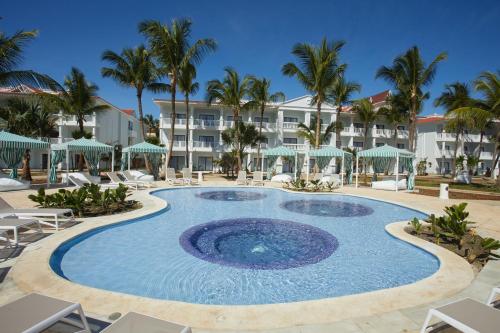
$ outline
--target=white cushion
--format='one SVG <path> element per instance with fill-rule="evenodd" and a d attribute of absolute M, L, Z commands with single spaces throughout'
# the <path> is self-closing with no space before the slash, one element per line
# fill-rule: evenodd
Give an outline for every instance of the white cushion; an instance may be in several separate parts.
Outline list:
<path fill-rule="evenodd" d="M 19 181 L 15 179 L 1 177 L 0 180 L 0 191 L 7 191 L 18 190 L 29 189 L 31 184 L 30 182 L 24 181 Z"/>
<path fill-rule="evenodd" d="M 85 175 L 83 173 L 79 172 L 70 172 L 69 175 L 82 181 L 85 183 L 88 183 L 88 178 L 90 178 L 94 183 L 99 184 L 101 183 L 101 181 L 100 177 L 94 176 L 90 176 L 89 174 Z M 64 183 L 66 180 L 66 173 L 64 173 L 61 175 L 62 179 L 62 183 Z"/>
<path fill-rule="evenodd" d="M 271 179 L 272 182 L 291 182 L 293 177 L 287 174 L 278 174 L 274 176 Z"/>
<path fill-rule="evenodd" d="M 130 170 L 130 172 L 135 178 L 135 180 L 137 180 L 145 182 L 152 182 L 154 181 L 154 177 L 155 176 L 146 174 L 141 171 L 137 170 Z"/>
<path fill-rule="evenodd" d="M 372 188 L 376 189 L 389 190 L 395 190 L 396 188 L 396 184 L 395 180 L 384 180 L 380 181 L 376 181 L 372 182 Z M 399 180 L 397 186 L 398 190 L 403 190 L 407 188 L 406 179 L 404 178 L 400 180 Z"/>

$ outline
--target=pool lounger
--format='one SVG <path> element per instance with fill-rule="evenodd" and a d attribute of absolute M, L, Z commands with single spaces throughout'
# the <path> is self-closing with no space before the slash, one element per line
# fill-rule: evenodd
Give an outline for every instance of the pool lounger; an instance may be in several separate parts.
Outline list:
<path fill-rule="evenodd" d="M 177 333 L 191 333 L 191 328 L 158 319 L 137 313 L 133 312 L 129 312 L 121 318 L 106 328 L 101 333 Z"/>
<path fill-rule="evenodd" d="M 33 293 L 0 307 L 0 329 L 2 333 L 37 333 L 42 331 L 60 321 L 76 326 L 82 329 L 78 332 L 91 332 L 81 305 L 34 293 Z M 80 322 L 66 317 L 76 311 L 79 314 Z"/>
<path fill-rule="evenodd" d="M 74 221 L 74 215 L 71 209 L 43 208 L 22 208 L 18 209 L 11 206 L 4 200 L 0 197 L 0 216 L 4 217 L 14 215 L 20 217 L 27 217 L 38 218 L 49 217 L 53 219 L 49 221 L 41 219 L 39 223 L 53 227 L 58 231 L 60 223 Z M 65 220 L 60 221 L 61 217 Z"/>
<path fill-rule="evenodd" d="M 252 185 L 260 185 L 264 186 L 263 172 L 261 171 L 255 171 L 253 174 Z"/>
<path fill-rule="evenodd" d="M 500 310 L 494 308 L 490 306 L 484 304 L 469 298 L 467 298 L 434 309 L 430 309 L 428 313 L 423 326 L 420 332 L 422 333 L 429 332 L 430 329 L 435 328 L 438 324 L 429 326 L 431 319 L 435 317 L 457 329 L 465 333 L 498 333 L 500 326 Z M 496 293 L 500 293 L 500 288 L 495 288 L 489 300 L 495 299 Z"/>
<path fill-rule="evenodd" d="M 140 189 L 138 188 L 140 187 L 144 187 L 142 184 L 142 182 L 130 181 L 123 181 L 121 180 L 116 172 L 106 172 L 106 174 L 109 178 L 110 179 L 110 183 L 119 186 L 117 185 L 122 184 L 126 186 L 134 188 L 136 190 Z"/>
<path fill-rule="evenodd" d="M 197 184 L 197 181 L 193 179 L 192 174 L 192 172 L 190 168 L 183 168 L 182 171 L 182 180 L 184 183 L 185 184 L 190 185 Z"/>
<path fill-rule="evenodd" d="M 19 228 L 36 229 L 39 233 L 43 233 L 42 229 L 40 225 L 40 221 L 35 219 L 21 218 L 7 217 L 3 217 L 5 218 L 0 218 L 0 231 L 9 231 L 9 230 L 13 231 L 14 237 L 14 243 L 17 247 L 19 240 Z M 2 237 L 7 239 L 7 241 L 10 245 L 10 240 L 7 235 Z M 31 227 L 32 224 L 36 227 Z"/>
<path fill-rule="evenodd" d="M 145 181 L 138 179 L 137 179 L 128 171 L 123 171 L 119 173 L 122 175 L 126 182 L 130 182 L 139 184 L 140 186 L 149 187 L 155 187 L 154 182 L 154 178 L 153 180 Z"/>
<path fill-rule="evenodd" d="M 236 181 L 236 184 L 239 185 L 248 185 L 248 182 L 247 175 L 246 171 L 239 171 L 238 174 Z"/>

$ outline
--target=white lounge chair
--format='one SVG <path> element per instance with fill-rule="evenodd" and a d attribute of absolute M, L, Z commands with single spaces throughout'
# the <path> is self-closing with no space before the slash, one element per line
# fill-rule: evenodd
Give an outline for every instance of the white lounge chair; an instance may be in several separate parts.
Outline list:
<path fill-rule="evenodd" d="M 138 181 L 142 182 L 146 184 L 154 184 L 154 176 L 152 175 L 146 174 L 140 171 L 136 170 L 126 170 L 122 172 L 121 173 L 121 174 L 126 180 L 131 181 Z"/>
<path fill-rule="evenodd" d="M 260 185 L 264 186 L 264 179 L 263 172 L 261 171 L 255 171 L 253 174 L 252 185 Z"/>
<path fill-rule="evenodd" d="M 498 297 L 496 296 L 500 296 L 500 287 L 495 287 L 490 294 L 490 295 L 487 301 L 487 305 L 488 305 L 492 306 L 496 304 L 495 303 L 500 301 L 500 300 L 495 299 Z"/>
<path fill-rule="evenodd" d="M 153 187 L 154 185 L 154 180 L 152 181 L 145 181 L 136 179 L 129 171 L 122 171 L 124 172 L 120 172 L 120 173 L 123 177 L 125 180 L 125 182 L 136 183 L 140 186 L 147 187 Z"/>
<path fill-rule="evenodd" d="M 247 185 L 248 183 L 247 175 L 246 171 L 239 170 L 236 181 L 237 186 L 238 185 Z"/>
<path fill-rule="evenodd" d="M 121 180 L 116 172 L 106 172 L 106 174 L 109 178 L 110 179 L 110 183 L 113 184 L 117 185 L 122 184 L 129 187 L 133 188 L 136 190 L 138 190 L 140 185 L 141 186 L 144 187 L 138 182 L 133 182 L 125 181 Z"/>
<path fill-rule="evenodd" d="M 69 302 L 38 294 L 33 293 L 0 307 L 0 329 L 2 333 L 37 333 L 46 329 L 59 321 L 65 322 L 75 326 L 81 328 L 80 332 L 86 332 L 90 333 L 91 331 L 82 308 L 80 304 Z M 80 322 L 66 317 L 75 312 L 79 313 Z"/>
<path fill-rule="evenodd" d="M 111 325 L 104 329 L 101 333 L 173 333 L 191 333 L 191 328 L 162 320 L 148 316 L 133 312 L 129 312 Z"/>
<path fill-rule="evenodd" d="M 374 181 L 370 184 L 373 189 L 388 190 L 396 191 L 396 185 L 398 190 L 405 190 L 407 189 L 407 185 L 406 178 L 402 175 L 396 184 L 395 176 L 393 177 L 388 178 L 390 179 L 386 179 L 379 181 Z"/>
<path fill-rule="evenodd" d="M 39 233 L 43 233 L 39 220 L 35 219 L 23 218 L 7 217 L 0 218 L 0 231 L 12 231 L 14 236 L 13 240 L 16 247 L 19 242 L 19 229 L 23 228 L 28 229 L 35 230 Z"/>
<path fill-rule="evenodd" d="M 69 179 L 70 181 L 75 187 L 80 188 L 87 184 L 91 184 L 93 183 L 82 181 L 81 179 L 73 177 L 74 176 L 69 176 Z M 105 189 L 109 188 L 111 189 L 115 189 L 120 185 L 116 184 L 95 184 L 101 187 L 101 189 Z"/>
<path fill-rule="evenodd" d="M 98 176 L 92 176 L 87 172 L 71 172 L 69 173 L 63 173 L 62 176 L 62 180 L 63 184 L 65 182 L 67 178 L 71 177 L 76 178 L 80 180 L 85 183 L 89 183 L 98 184 L 98 186 L 101 182 L 101 178 Z"/>
<path fill-rule="evenodd" d="M 167 168 L 166 175 L 166 179 L 165 179 L 169 184 L 174 185 L 182 185 L 184 184 L 183 180 L 176 177 L 175 169 L 173 168 Z"/>
<path fill-rule="evenodd" d="M 271 182 L 275 182 L 286 183 L 290 182 L 294 179 L 293 178 L 291 175 L 285 174 L 277 174 L 271 178 Z"/>
<path fill-rule="evenodd" d="M 14 215 L 20 217 L 25 217 L 40 218 L 39 223 L 45 225 L 53 227 L 58 231 L 60 223 L 65 223 L 74 221 L 74 215 L 72 209 L 46 208 L 14 208 L 1 198 L 0 199 L 0 217 L 4 217 Z M 46 218 L 52 218 L 51 220 L 47 220 Z"/>
<path fill-rule="evenodd" d="M 190 168 L 183 168 L 182 171 L 182 179 L 185 184 L 191 185 L 197 183 L 197 181 L 193 179 L 192 174 L 192 172 Z"/>
<path fill-rule="evenodd" d="M 6 242 L 6 246 L 3 248 L 12 248 L 12 244 L 9 236 L 6 230 L 0 230 L 0 239 L 5 241 Z"/>
<path fill-rule="evenodd" d="M 492 293 L 488 301 L 487 305 L 471 299 L 467 298 L 457 301 L 448 304 L 434 309 L 430 309 L 425 320 L 422 328 L 420 332 L 425 333 L 445 323 L 465 333 L 498 333 L 500 330 L 500 310 L 496 309 L 491 306 L 496 295 L 500 292 L 500 288 L 495 288 Z M 430 323 L 434 316 L 442 321 L 431 326 Z"/>
<path fill-rule="evenodd" d="M 31 185 L 31 182 L 27 181 L 23 181 L 10 178 L 9 176 L 2 173 L 0 173 L 0 192 L 7 191 L 11 191 L 29 189 Z"/>

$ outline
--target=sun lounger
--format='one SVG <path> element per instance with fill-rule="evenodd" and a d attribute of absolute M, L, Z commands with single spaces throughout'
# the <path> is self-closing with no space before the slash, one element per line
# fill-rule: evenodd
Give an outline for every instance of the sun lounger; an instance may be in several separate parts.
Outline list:
<path fill-rule="evenodd" d="M 260 185 L 264 186 L 263 172 L 261 171 L 255 171 L 253 174 L 252 185 Z"/>
<path fill-rule="evenodd" d="M 293 179 L 294 178 L 290 175 L 286 174 L 277 174 L 271 178 L 271 182 L 276 182 L 287 183 L 292 181 Z"/>
<path fill-rule="evenodd" d="M 93 183 L 82 181 L 81 179 L 73 177 L 74 176 L 69 176 L 69 178 L 70 182 L 78 188 L 80 188 L 84 186 L 86 184 L 91 184 Z M 118 184 L 95 184 L 101 187 L 101 189 L 105 189 L 109 188 L 112 189 L 116 189 L 118 186 Z"/>
<path fill-rule="evenodd" d="M 28 229 L 35 230 L 40 233 L 43 233 L 42 229 L 40 225 L 40 221 L 36 219 L 23 218 L 9 217 L 0 218 L 0 231 L 12 231 L 14 235 L 14 242 L 17 247 L 19 240 L 19 229 L 24 228 Z"/>
<path fill-rule="evenodd" d="M 174 185 L 183 185 L 184 183 L 182 179 L 176 177 L 175 169 L 173 168 L 167 168 L 166 175 L 166 179 L 165 179 L 169 184 Z"/>
<path fill-rule="evenodd" d="M 83 329 L 78 332 L 91 332 L 82 308 L 80 304 L 65 301 L 33 293 L 0 307 L 0 331 L 3 333 L 37 333 L 42 331 L 56 323 L 62 321 Z M 79 314 L 80 322 L 66 317 L 76 311 Z"/>
<path fill-rule="evenodd" d="M 12 246 L 12 244 L 9 236 L 6 230 L 1 230 L 0 228 L 0 239 L 4 240 L 6 242 L 6 246 L 3 248 L 11 248 Z"/>
<path fill-rule="evenodd" d="M 4 200 L 0 197 L 0 216 L 9 216 L 14 215 L 20 217 L 24 217 L 43 218 L 38 222 L 48 226 L 55 227 L 56 231 L 58 231 L 60 222 L 63 223 L 69 222 L 74 220 L 74 215 L 71 209 L 43 208 L 14 208 L 11 206 Z M 43 219 L 44 218 L 52 218 L 51 220 Z"/>
<path fill-rule="evenodd" d="M 124 177 L 125 181 L 130 182 L 136 182 L 141 185 L 147 187 L 154 187 L 154 179 L 152 178 L 144 178 L 144 180 L 140 179 L 139 179 L 135 176 L 129 171 L 124 171 L 119 173 Z M 150 176 L 148 175 L 143 175 L 146 176 Z"/>
<path fill-rule="evenodd" d="M 129 312 L 111 325 L 104 329 L 101 333 L 173 333 L 191 333 L 191 329 L 188 327 L 157 319 L 152 317 L 133 312 Z"/>
<path fill-rule="evenodd" d="M 468 298 L 433 309 L 430 309 L 428 313 L 420 333 L 424 333 L 438 325 L 429 326 L 430 323 L 433 317 L 439 318 L 440 320 L 465 333 L 498 333 L 500 328 L 500 310 Z"/>
<path fill-rule="evenodd" d="M 500 296 L 500 287 L 496 287 L 495 289 L 494 287 L 488 299 L 487 304 L 488 305 L 492 306 L 495 305 L 496 302 L 500 302 L 500 300 L 496 300 L 497 296 Z"/>
<path fill-rule="evenodd" d="M 248 183 L 247 175 L 246 171 L 239 171 L 238 174 L 236 181 L 236 184 L 239 185 L 247 185 Z"/>
<path fill-rule="evenodd" d="M 139 186 L 141 186 L 142 185 L 138 183 L 140 182 L 133 182 L 125 181 L 121 180 L 116 172 L 106 172 L 106 175 L 109 177 L 111 184 L 119 185 L 120 184 L 126 185 L 126 186 L 134 188 L 136 190 L 138 190 Z"/>
<path fill-rule="evenodd" d="M 190 168 L 183 168 L 182 171 L 182 179 L 185 184 L 187 184 L 191 185 L 195 183 L 197 183 L 193 178 L 192 176 L 192 172 Z"/>
<path fill-rule="evenodd" d="M 387 179 L 389 180 L 376 181 L 372 181 L 371 185 L 373 189 L 390 190 L 396 190 L 396 180 L 394 179 Z M 397 189 L 400 190 L 406 190 L 407 188 L 406 178 L 403 177 L 402 179 L 398 180 L 397 185 Z"/>
<path fill-rule="evenodd" d="M 150 182 L 154 182 L 154 176 L 146 173 L 140 170 L 125 170 L 127 171 L 123 171 L 123 173 L 131 174 L 132 178 L 131 180 L 135 180 L 142 181 L 147 183 Z"/>

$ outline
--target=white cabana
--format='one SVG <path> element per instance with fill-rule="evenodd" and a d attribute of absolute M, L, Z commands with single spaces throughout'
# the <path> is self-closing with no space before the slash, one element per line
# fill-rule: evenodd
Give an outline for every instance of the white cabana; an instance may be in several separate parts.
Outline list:
<path fill-rule="evenodd" d="M 333 158 L 341 158 L 341 187 L 344 183 L 344 174 L 348 175 L 347 176 L 347 181 L 349 184 L 352 183 L 352 154 L 343 150 L 331 146 L 327 146 L 322 148 L 309 151 L 308 156 L 317 158 L 315 159 L 318 166 L 321 170 L 327 166 Z M 307 182 L 308 180 L 308 176 L 309 172 L 307 172 Z"/>
<path fill-rule="evenodd" d="M 268 161 L 267 175 L 267 179 L 270 180 L 271 178 L 271 173 L 278 157 L 284 157 L 293 158 L 295 167 L 294 178 L 296 181 L 297 177 L 298 155 L 296 151 L 284 146 L 280 146 L 274 148 L 268 149 L 263 151 L 263 157 L 267 157 Z M 264 168 L 264 158 L 262 158 L 262 167 L 262 171 Z"/>

